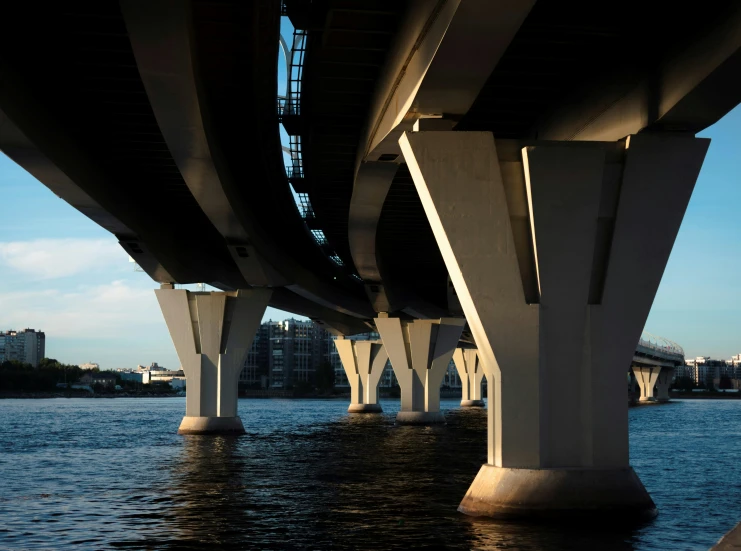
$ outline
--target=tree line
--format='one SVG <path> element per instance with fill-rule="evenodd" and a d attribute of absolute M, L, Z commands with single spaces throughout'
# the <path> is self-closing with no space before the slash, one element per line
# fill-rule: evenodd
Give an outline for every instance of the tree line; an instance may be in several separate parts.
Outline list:
<path fill-rule="evenodd" d="M 79 366 L 60 363 L 57 359 L 44 358 L 39 363 L 38 367 L 34 367 L 30 364 L 15 360 L 5 361 L 0 364 L 0 391 L 22 391 L 35 392 L 56 390 L 57 383 L 76 383 L 84 373 L 92 371 L 97 372 L 98 368 L 91 370 L 83 370 Z"/>

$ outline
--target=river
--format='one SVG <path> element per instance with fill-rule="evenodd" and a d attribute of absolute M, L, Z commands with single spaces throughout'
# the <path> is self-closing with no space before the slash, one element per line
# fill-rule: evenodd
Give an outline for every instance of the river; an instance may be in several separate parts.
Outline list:
<path fill-rule="evenodd" d="M 393 426 L 399 400 L 383 400 L 384 416 L 349 416 L 345 400 L 240 400 L 238 407 L 248 435 L 238 438 L 178 436 L 176 432 L 184 411 L 184 398 L 0 400 L 0 549 L 201 549 L 205 548 L 346 550 L 392 549 L 517 550 L 706 550 L 741 518 L 741 401 L 689 400 L 630 410 L 631 463 L 661 511 L 647 526 L 609 529 L 582 525 L 524 524 L 477 520 L 458 513 L 455 509 L 486 457 L 486 414 L 482 411 L 461 411 L 454 400 L 442 400 L 448 425 L 430 428 Z"/>

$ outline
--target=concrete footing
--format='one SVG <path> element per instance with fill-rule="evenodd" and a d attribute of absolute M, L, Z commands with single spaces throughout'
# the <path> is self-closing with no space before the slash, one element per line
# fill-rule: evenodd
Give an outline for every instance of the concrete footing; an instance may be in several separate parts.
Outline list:
<path fill-rule="evenodd" d="M 350 404 L 347 411 L 350 413 L 382 413 L 382 407 L 378 404 Z"/>
<path fill-rule="evenodd" d="M 230 417 L 205 417 L 185 416 L 182 421 L 178 430 L 178 434 L 183 435 L 237 435 L 246 434 L 240 416 Z"/>
<path fill-rule="evenodd" d="M 509 519 L 556 518 L 607 518 L 611 521 L 633 520 L 638 521 L 651 519 L 658 513 L 655 504 L 632 468 L 612 469 L 529 469 L 503 468 L 484 464 L 458 508 L 460 512 L 470 515 Z"/>
<path fill-rule="evenodd" d="M 721 538 L 716 545 L 711 548 L 710 551 L 738 551 L 741 547 L 741 521 L 730 531 Z"/>
<path fill-rule="evenodd" d="M 401 411 L 397 413 L 396 420 L 396 424 L 413 425 L 425 425 L 446 424 L 445 417 L 441 412 Z"/>
<path fill-rule="evenodd" d="M 463 399 L 465 400 L 461 400 L 460 407 L 463 408 L 484 408 L 485 404 L 483 400 L 467 400 Z"/>

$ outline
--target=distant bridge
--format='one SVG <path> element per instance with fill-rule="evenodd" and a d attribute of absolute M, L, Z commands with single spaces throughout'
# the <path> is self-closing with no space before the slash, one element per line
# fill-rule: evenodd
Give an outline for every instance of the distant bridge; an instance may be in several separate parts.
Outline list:
<path fill-rule="evenodd" d="M 633 400 L 636 394 L 634 385 L 638 385 L 638 402 L 664 402 L 669 400 L 669 388 L 673 380 L 675 367 L 684 364 L 684 351 L 680 345 L 663 337 L 658 337 L 644 331 L 640 339 L 634 355 L 630 371 L 635 379 L 629 377 L 629 401 Z"/>
<path fill-rule="evenodd" d="M 676 343 L 663 337 L 658 337 L 644 331 L 636 348 L 633 360 L 633 365 L 649 367 L 655 366 L 671 368 L 684 364 L 685 355 L 682 347 Z"/>

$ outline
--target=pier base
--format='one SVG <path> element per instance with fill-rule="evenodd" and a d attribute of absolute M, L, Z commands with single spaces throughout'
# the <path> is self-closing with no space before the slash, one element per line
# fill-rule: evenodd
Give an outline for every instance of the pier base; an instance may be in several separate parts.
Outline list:
<path fill-rule="evenodd" d="M 465 408 L 484 408 L 485 404 L 483 400 L 467 400 L 463 399 L 465 400 L 461 400 L 460 407 Z"/>
<path fill-rule="evenodd" d="M 378 402 L 378 385 L 388 360 L 388 356 L 383 345 L 380 341 L 358 341 L 351 339 L 346 339 L 342 336 L 336 338 L 334 343 L 341 361 L 351 389 L 351 402 L 347 411 L 351 413 L 381 413 L 382 409 Z"/>
<path fill-rule="evenodd" d="M 207 417 L 185 416 L 182 421 L 178 430 L 178 434 L 183 435 L 241 435 L 246 433 L 242 422 L 240 416 L 230 417 Z"/>
<path fill-rule="evenodd" d="M 378 404 L 350 404 L 347 411 L 350 413 L 359 413 L 363 414 L 368 413 L 382 413 L 382 407 Z"/>
<path fill-rule="evenodd" d="M 396 424 L 421 425 L 444 424 L 446 419 L 440 411 L 440 386 L 466 322 L 464 318 L 442 318 L 438 320 L 420 319 L 410 321 L 387 317 L 381 313 L 375 321 L 377 329 L 380 334 L 401 390 L 401 406 L 396 418 Z"/>
<path fill-rule="evenodd" d="M 626 520 L 647 520 L 656 516 L 657 510 L 655 504 L 632 468 L 610 469 L 535 469 L 503 468 L 484 464 L 462 501 L 458 510 L 468 515 L 507 519 L 575 518 L 608 516 Z"/>

